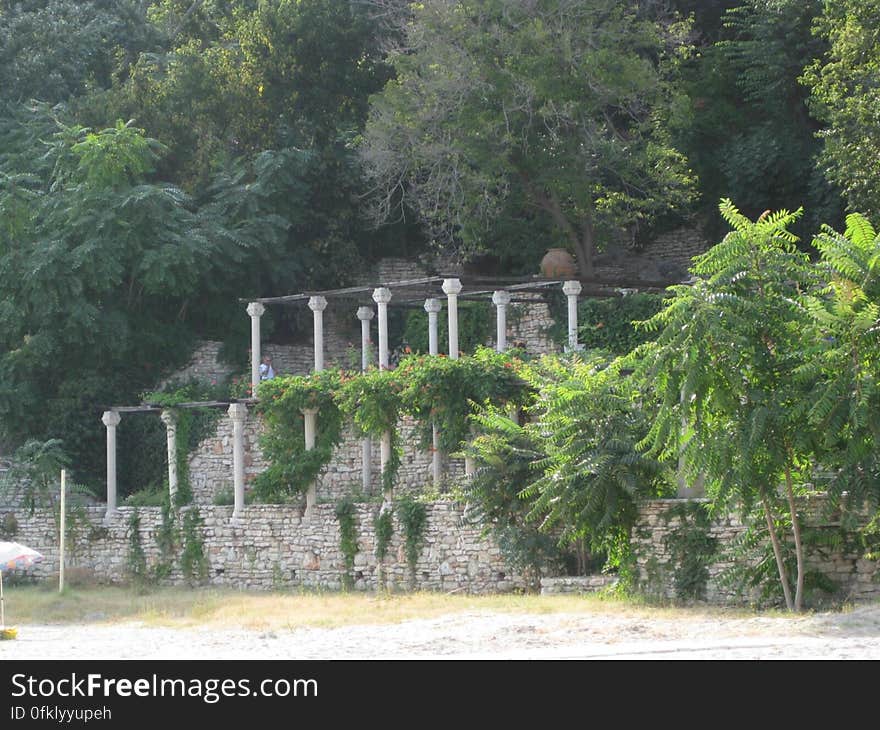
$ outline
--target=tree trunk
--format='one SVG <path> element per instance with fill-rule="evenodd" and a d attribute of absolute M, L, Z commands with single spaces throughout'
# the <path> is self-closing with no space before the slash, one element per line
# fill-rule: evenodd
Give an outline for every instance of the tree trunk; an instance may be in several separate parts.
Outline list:
<path fill-rule="evenodd" d="M 792 600 L 788 578 L 782 554 L 778 536 L 775 529 L 774 520 L 769 504 L 765 496 L 762 503 L 773 548 L 787 609 L 790 611 L 794 611 L 794 605 Z"/>
<path fill-rule="evenodd" d="M 595 251 L 595 232 L 591 221 L 589 218 L 584 221 L 582 228 L 581 236 L 576 237 L 576 247 L 577 263 L 581 277 L 590 278 L 594 276 L 594 268 L 593 259 Z"/>
<path fill-rule="evenodd" d="M 549 214 L 554 223 L 564 234 L 576 255 L 580 276 L 587 278 L 592 277 L 594 272 L 593 259 L 595 248 L 595 233 L 592 217 L 592 211 L 588 210 L 583 219 L 579 233 L 565 212 L 555 192 L 546 190 L 532 183 L 528 175 L 520 170 L 519 175 L 535 204 Z"/>
<path fill-rule="evenodd" d="M 802 610 L 805 573 L 803 549 L 801 537 L 800 524 L 795 505 L 793 492 L 793 488 L 790 464 L 786 464 L 785 475 L 787 497 L 792 519 L 792 526 L 795 545 L 797 566 L 797 573 L 796 590 L 794 604 L 794 611 L 799 612 Z"/>

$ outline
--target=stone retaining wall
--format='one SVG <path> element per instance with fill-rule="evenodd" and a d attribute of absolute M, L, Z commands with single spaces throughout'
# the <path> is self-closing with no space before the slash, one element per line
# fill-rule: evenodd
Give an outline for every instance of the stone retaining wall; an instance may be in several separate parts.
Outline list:
<path fill-rule="evenodd" d="M 741 595 L 724 581 L 724 573 L 734 565 L 730 550 L 734 542 L 746 529 L 737 517 L 729 515 L 713 519 L 702 532 L 709 541 L 700 538 L 701 529 L 692 517 L 693 511 L 705 504 L 706 500 L 655 500 L 642 503 L 632 535 L 637 581 L 640 590 L 652 596 L 671 599 L 696 590 L 701 596 L 687 595 L 686 598 L 701 598 L 711 603 L 748 603 L 760 600 L 757 593 Z M 880 561 L 865 560 L 853 537 L 843 531 L 839 520 L 826 515 L 826 500 L 819 495 L 802 501 L 799 508 L 805 530 L 813 530 L 819 539 L 816 547 L 806 550 L 807 569 L 831 581 L 836 588 L 835 596 L 844 599 L 862 599 L 880 596 Z M 696 579 L 700 561 L 705 567 L 705 583 L 701 588 Z M 691 564 L 684 567 L 680 552 L 687 545 Z M 685 543 L 688 532 L 691 538 Z M 699 555 L 702 546 L 706 551 Z"/>
<path fill-rule="evenodd" d="M 568 594 L 578 595 L 597 592 L 610 588 L 618 583 L 618 577 L 611 575 L 593 575 L 589 576 L 579 576 L 545 577 L 540 580 L 541 595 Z"/>
<path fill-rule="evenodd" d="M 232 424 L 229 418 L 223 417 L 218 421 L 215 433 L 201 442 L 189 459 L 190 482 L 195 503 L 201 505 L 213 505 L 218 494 L 225 493 L 231 499 L 233 480 L 232 445 Z M 344 496 L 362 492 L 362 450 L 361 441 L 350 424 L 344 428 L 341 441 L 317 480 L 317 497 L 319 501 L 335 502 Z M 420 448 L 416 420 L 406 416 L 398 426 L 403 450 L 395 491 L 398 494 L 408 493 L 419 494 L 432 489 L 432 454 Z M 259 422 L 252 412 L 244 428 L 246 490 L 255 477 L 269 466 L 259 446 Z M 371 453 L 372 494 L 381 491 L 381 470 L 379 440 L 373 438 Z M 451 483 L 464 475 L 464 460 L 446 458 L 445 463 L 446 480 Z"/>
<path fill-rule="evenodd" d="M 339 546 L 339 530 L 332 505 L 319 505 L 307 520 L 298 506 L 255 505 L 246 507 L 239 525 L 231 524 L 232 507 L 198 507 L 204 523 L 200 531 L 208 561 L 207 584 L 240 588 L 269 589 L 287 587 L 304 587 L 334 590 L 341 588 L 345 568 Z M 387 587 L 479 593 L 505 591 L 524 587 L 524 580 L 506 565 L 497 546 L 482 536 L 480 527 L 465 522 L 463 505 L 440 501 L 427 504 L 427 521 L 422 551 L 416 567 L 414 586 L 410 586 L 409 571 L 405 561 L 400 523 L 394 517 L 394 534 L 383 566 Z M 102 523 L 105 508 L 97 506 L 84 508 L 85 519 L 68 538 L 69 551 L 67 566 L 72 576 L 84 570 L 100 582 L 115 583 L 128 581 L 127 565 L 130 541 L 128 526 L 133 508 L 121 507 L 119 516 L 106 528 Z M 15 512 L 17 527 L 14 539 L 37 549 L 47 558 L 29 571 L 35 578 L 48 578 L 58 572 L 58 554 L 55 519 L 49 510 L 37 510 L 32 516 L 23 511 Z M 358 551 L 353 574 L 355 589 L 370 590 L 378 587 L 373 518 L 377 506 L 365 503 L 356 505 Z M 140 537 L 149 568 L 154 567 L 161 556 L 155 539 L 161 524 L 160 508 L 142 508 L 137 511 L 141 520 Z M 171 574 L 164 582 L 184 585 L 178 545 Z M 1 525 L 10 510 L 0 508 Z"/>

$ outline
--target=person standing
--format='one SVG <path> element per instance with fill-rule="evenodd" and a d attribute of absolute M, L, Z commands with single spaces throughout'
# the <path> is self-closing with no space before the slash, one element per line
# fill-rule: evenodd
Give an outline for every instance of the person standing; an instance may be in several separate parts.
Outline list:
<path fill-rule="evenodd" d="M 273 379 L 275 376 L 275 372 L 272 363 L 272 358 L 268 355 L 264 355 L 260 367 L 260 379 L 261 381 Z"/>

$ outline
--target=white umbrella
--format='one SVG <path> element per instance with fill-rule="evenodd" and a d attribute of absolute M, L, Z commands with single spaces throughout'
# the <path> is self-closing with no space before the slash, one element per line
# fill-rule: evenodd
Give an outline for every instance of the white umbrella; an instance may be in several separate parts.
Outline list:
<path fill-rule="evenodd" d="M 18 569 L 26 568 L 43 559 L 43 555 L 38 552 L 20 544 L 12 542 L 0 542 L 0 628 L 5 628 L 5 607 L 3 593 L 3 574 Z"/>

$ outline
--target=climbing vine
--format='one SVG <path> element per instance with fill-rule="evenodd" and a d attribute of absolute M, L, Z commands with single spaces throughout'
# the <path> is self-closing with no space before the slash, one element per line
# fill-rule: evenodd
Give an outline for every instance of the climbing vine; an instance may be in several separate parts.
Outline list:
<path fill-rule="evenodd" d="M 203 520 L 197 509 L 191 508 L 184 513 L 182 523 L 182 530 L 183 548 L 181 556 L 181 570 L 185 578 L 191 585 L 201 583 L 207 578 L 208 568 L 208 560 L 204 547 L 204 542 L 202 534 Z"/>
<path fill-rule="evenodd" d="M 387 555 L 391 540 L 394 532 L 392 514 L 392 510 L 387 509 L 378 511 L 374 518 L 374 527 L 376 539 L 375 553 L 377 560 L 381 563 Z"/>
<path fill-rule="evenodd" d="M 208 399 L 217 395 L 216 389 L 193 380 L 187 384 L 168 391 L 145 392 L 142 397 L 146 404 L 169 410 L 174 416 L 176 423 L 175 437 L 178 484 L 175 496 L 175 506 L 180 507 L 192 502 L 192 492 L 189 471 L 189 456 L 192 450 L 212 431 L 221 415 L 220 409 L 200 408 L 179 408 L 180 404 Z"/>
<path fill-rule="evenodd" d="M 261 502 L 281 502 L 306 491 L 331 457 L 334 446 L 341 440 L 342 417 L 333 395 L 339 390 L 342 376 L 338 370 L 328 370 L 304 376 L 279 377 L 260 383 L 257 411 L 263 418 L 265 429 L 261 439 L 262 451 L 271 464 L 255 481 L 254 494 Z M 303 412 L 307 409 L 318 409 L 315 448 L 307 450 L 305 444 L 305 429 Z"/>
<path fill-rule="evenodd" d="M 412 415 L 419 424 L 422 443 L 428 449 L 431 445 L 432 424 L 437 424 L 440 435 L 440 449 L 454 453 L 467 439 L 471 429 L 470 418 L 476 405 L 520 405 L 528 399 L 531 388 L 522 377 L 523 361 L 511 353 L 498 353 L 484 347 L 473 356 L 453 360 L 444 357 L 408 356 L 394 369 L 370 369 L 361 374 L 329 370 L 307 376 L 277 378 L 260 384 L 258 411 L 263 417 L 265 428 L 262 445 L 271 466 L 256 479 L 255 493 L 260 500 L 277 502 L 306 491 L 332 456 L 333 448 L 340 442 L 343 418 L 350 417 L 361 434 L 379 439 L 386 433 L 391 434 L 391 454 L 382 475 L 383 486 L 386 491 L 393 487 L 401 461 L 401 446 L 397 426 L 402 415 Z M 314 449 L 306 451 L 302 411 L 307 408 L 318 409 L 316 444 Z"/>
<path fill-rule="evenodd" d="M 676 598 L 680 600 L 705 600 L 710 564 L 717 551 L 717 538 L 710 536 L 710 519 L 705 506 L 699 503 L 683 503 L 674 506 L 664 514 L 664 520 L 668 523 L 677 517 L 679 524 L 664 537 L 664 545 L 669 554 L 673 572 L 673 583 Z"/>
<path fill-rule="evenodd" d="M 357 540 L 356 509 L 355 503 L 347 496 L 336 505 L 335 514 L 340 529 L 340 551 L 342 555 L 345 569 L 342 577 L 343 587 L 348 590 L 354 586 L 353 572 L 355 557 L 359 548 Z"/>
<path fill-rule="evenodd" d="M 473 356 L 452 360 L 443 357 L 415 356 L 404 360 L 396 372 L 401 381 L 401 397 L 404 410 L 419 421 L 422 443 L 427 447 L 431 445 L 433 423 L 438 426 L 441 451 L 450 452 L 457 451 L 468 438 L 471 426 L 470 420 L 475 404 L 501 406 L 511 403 L 522 404 L 529 392 L 527 384 L 521 377 L 522 361 L 514 354 L 496 352 L 488 348 L 480 348 Z"/>
<path fill-rule="evenodd" d="M 155 538 L 159 553 L 159 557 L 154 569 L 154 575 L 157 582 L 171 575 L 175 549 L 178 541 L 177 527 L 175 518 L 176 514 L 167 497 L 161 504 L 161 523 L 157 530 Z"/>
<path fill-rule="evenodd" d="M 387 555 L 393 535 L 394 530 L 391 509 L 381 509 L 374 515 L 375 547 L 375 553 L 377 561 L 378 580 L 380 587 L 385 587 L 386 573 L 385 575 L 384 561 Z"/>
<path fill-rule="evenodd" d="M 427 510 L 425 504 L 409 496 L 405 496 L 397 502 L 397 510 L 404 540 L 404 551 L 409 571 L 411 586 L 415 588 L 417 562 L 422 550 L 427 522 Z"/>
<path fill-rule="evenodd" d="M 386 433 L 391 434 L 391 453 L 382 475 L 383 487 L 386 491 L 392 488 L 400 465 L 401 451 L 399 436 L 397 432 L 397 423 L 403 411 L 403 404 L 400 393 L 403 387 L 399 370 L 371 370 L 364 373 L 342 378 L 336 400 L 342 411 L 351 417 L 362 434 L 379 439 Z"/>
<path fill-rule="evenodd" d="M 140 532 L 141 520 L 137 509 L 134 509 L 129 518 L 127 527 L 129 542 L 126 566 L 129 578 L 134 585 L 141 586 L 146 582 L 147 574 L 146 556 L 143 546 Z"/>

